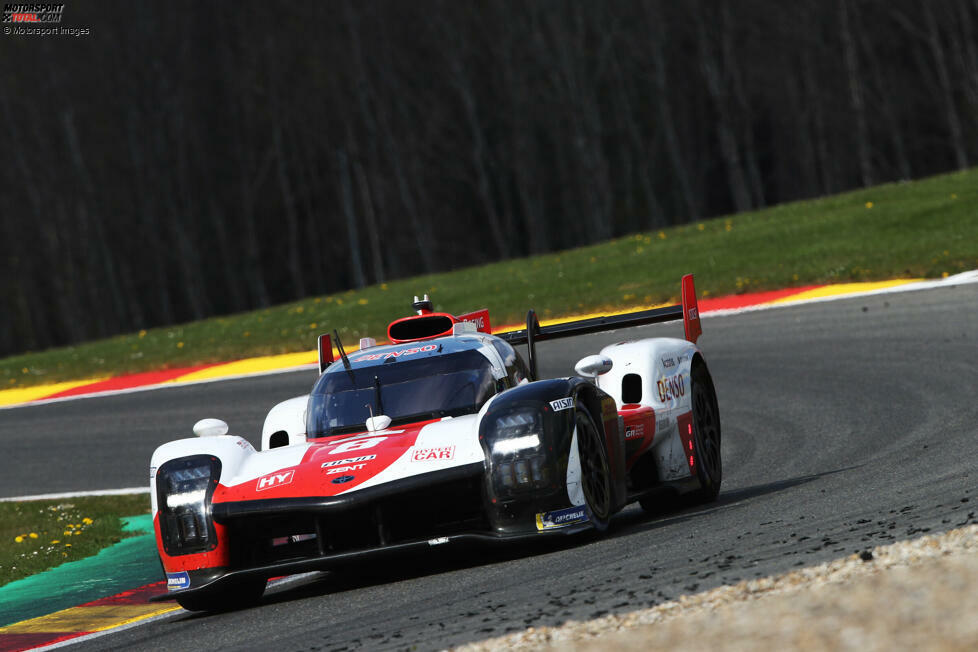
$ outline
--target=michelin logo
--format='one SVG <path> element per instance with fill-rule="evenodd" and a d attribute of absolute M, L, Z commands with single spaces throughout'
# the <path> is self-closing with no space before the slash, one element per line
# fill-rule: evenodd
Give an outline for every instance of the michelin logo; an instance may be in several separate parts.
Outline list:
<path fill-rule="evenodd" d="M 536 516 L 536 522 L 538 531 L 550 530 L 588 521 L 589 520 L 584 506 L 578 506 L 552 512 L 538 513 Z"/>
<path fill-rule="evenodd" d="M 189 574 L 185 571 L 177 573 L 167 573 L 167 589 L 170 591 L 182 589 L 189 587 L 190 583 Z"/>
<path fill-rule="evenodd" d="M 564 398 L 555 400 L 550 402 L 550 406 L 555 412 L 567 409 L 572 409 L 574 406 L 574 400 L 571 396 L 567 398 Z"/>

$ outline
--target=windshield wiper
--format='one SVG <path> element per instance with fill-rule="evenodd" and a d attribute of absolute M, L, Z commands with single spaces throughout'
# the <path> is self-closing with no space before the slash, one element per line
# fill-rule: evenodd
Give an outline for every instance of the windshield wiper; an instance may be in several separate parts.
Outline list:
<path fill-rule="evenodd" d="M 356 381 L 352 366 L 347 355 L 346 354 L 339 336 L 338 331 L 334 328 L 334 335 L 339 353 L 340 353 L 343 364 L 350 377 L 351 382 L 354 387 L 356 386 Z"/>

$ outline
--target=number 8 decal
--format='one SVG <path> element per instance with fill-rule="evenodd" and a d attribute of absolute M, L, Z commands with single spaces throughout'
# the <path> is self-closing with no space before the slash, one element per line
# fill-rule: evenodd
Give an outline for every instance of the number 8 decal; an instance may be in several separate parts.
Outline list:
<path fill-rule="evenodd" d="M 359 439 L 345 442 L 330 451 L 329 455 L 368 449 L 378 444 L 386 439 L 386 437 L 370 437 L 372 438 Z"/>

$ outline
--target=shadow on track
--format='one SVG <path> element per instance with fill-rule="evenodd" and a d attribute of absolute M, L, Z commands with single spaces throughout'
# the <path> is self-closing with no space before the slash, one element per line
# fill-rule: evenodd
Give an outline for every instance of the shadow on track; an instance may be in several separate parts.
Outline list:
<path fill-rule="evenodd" d="M 513 560 L 558 553 L 571 548 L 679 524 L 721 510 L 730 509 L 749 499 L 780 492 L 859 467 L 854 466 L 840 469 L 722 492 L 714 503 L 686 506 L 680 501 L 667 502 L 660 514 L 648 514 L 639 509 L 614 516 L 610 530 L 602 535 L 595 532 L 585 532 L 561 538 L 551 537 L 538 541 L 503 543 L 498 545 L 461 544 L 441 549 L 401 555 L 395 558 L 350 563 L 342 568 L 323 572 L 278 589 L 272 588 L 255 607 L 277 604 L 341 593 L 428 576 L 454 572 L 468 568 L 509 562 Z M 193 612 L 180 620 L 204 618 L 218 613 Z"/>

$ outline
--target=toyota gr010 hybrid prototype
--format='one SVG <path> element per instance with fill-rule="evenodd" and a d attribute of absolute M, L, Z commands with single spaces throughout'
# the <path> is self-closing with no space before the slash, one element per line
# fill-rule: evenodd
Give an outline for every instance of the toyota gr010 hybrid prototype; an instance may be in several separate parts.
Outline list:
<path fill-rule="evenodd" d="M 370 337 L 360 341 L 360 349 L 347 355 L 337 337 L 339 359 L 335 360 L 330 336 L 320 336 L 320 375 L 309 394 L 280 403 L 266 417 L 259 452 L 245 439 L 230 435 L 225 422 L 206 418 L 193 428 L 198 437 L 162 444 L 151 457 L 151 489 L 155 534 L 169 590 L 161 599 L 174 598 L 187 609 L 221 609 L 259 599 L 269 577 L 334 567 L 350 559 L 467 541 L 512 540 L 605 529 L 614 513 L 635 500 L 651 511 L 678 494 L 706 501 L 716 498 L 721 483 L 721 434 L 716 395 L 704 357 L 695 342 L 701 331 L 692 276 L 683 277 L 681 305 L 542 327 L 530 310 L 525 329 L 492 336 L 486 310 L 458 317 L 433 311 L 430 300 L 415 301 L 416 315 L 394 321 L 388 328 L 389 345 L 378 346 Z M 535 342 L 556 338 L 679 319 L 684 320 L 686 340 L 660 337 L 620 342 L 579 360 L 574 377 L 537 379 Z M 526 345 L 527 360 L 513 347 Z"/>

